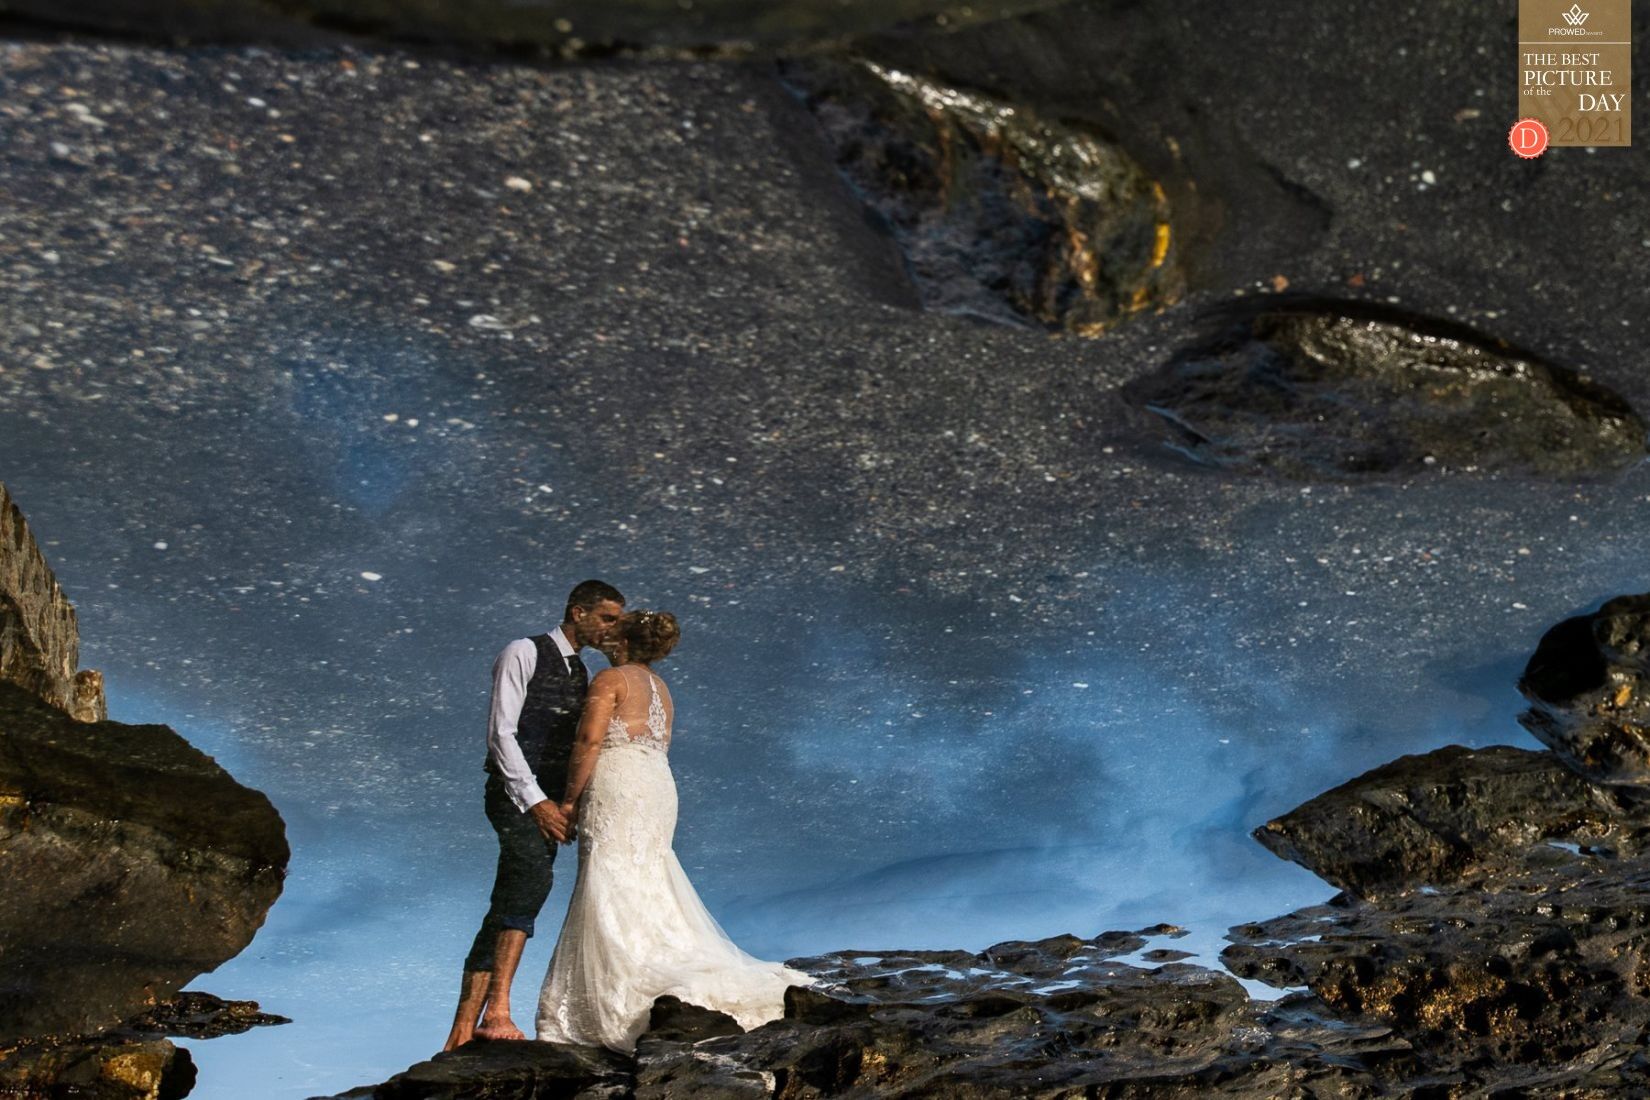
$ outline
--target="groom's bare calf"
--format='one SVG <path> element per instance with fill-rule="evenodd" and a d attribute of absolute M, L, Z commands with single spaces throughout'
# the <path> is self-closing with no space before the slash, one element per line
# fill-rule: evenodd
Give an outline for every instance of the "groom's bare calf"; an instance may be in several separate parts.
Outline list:
<path fill-rule="evenodd" d="M 510 1018 L 510 987 L 526 942 L 526 934 L 520 930 L 506 929 L 499 933 L 494 956 L 494 967 L 487 990 L 484 1010 L 474 1031 L 474 1037 L 491 1040 L 525 1039 L 525 1035 Z"/>
<path fill-rule="evenodd" d="M 474 1039 L 495 1040 L 525 1039 L 525 1035 L 514 1023 L 510 1015 L 510 988 L 526 942 L 526 934 L 520 930 L 506 929 L 499 933 L 495 946 L 493 971 L 468 971 L 464 973 L 459 1003 L 451 1030 L 443 1050 L 450 1051 Z"/>
<path fill-rule="evenodd" d="M 442 1051 L 450 1051 L 474 1039 L 476 1025 L 486 1001 L 492 977 L 491 971 L 465 971 L 462 980 L 460 997 L 451 1030 Z"/>

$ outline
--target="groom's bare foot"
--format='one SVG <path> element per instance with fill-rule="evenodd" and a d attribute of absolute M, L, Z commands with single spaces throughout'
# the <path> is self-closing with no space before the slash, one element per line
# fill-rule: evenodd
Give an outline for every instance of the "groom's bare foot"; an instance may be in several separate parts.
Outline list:
<path fill-rule="evenodd" d="M 474 1038 L 488 1040 L 522 1040 L 527 1038 L 508 1016 L 483 1019 L 474 1031 Z"/>

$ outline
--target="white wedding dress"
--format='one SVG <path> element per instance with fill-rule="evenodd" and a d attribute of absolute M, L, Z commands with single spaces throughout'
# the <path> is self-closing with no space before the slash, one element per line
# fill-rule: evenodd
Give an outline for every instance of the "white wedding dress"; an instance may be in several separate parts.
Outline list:
<path fill-rule="evenodd" d="M 636 665 L 623 665 L 627 691 L 611 721 L 578 811 L 579 866 L 569 908 L 540 997 L 536 1023 L 538 1040 L 604 1046 L 629 1054 L 647 1025 L 654 998 L 666 994 L 728 1014 L 747 1029 L 782 1016 L 785 988 L 816 983 L 809 974 L 748 955 L 733 943 L 703 905 L 671 847 L 677 816 L 677 791 L 668 762 L 671 722 L 656 675 Z M 640 713 L 644 675 L 649 698 L 645 714 Z"/>

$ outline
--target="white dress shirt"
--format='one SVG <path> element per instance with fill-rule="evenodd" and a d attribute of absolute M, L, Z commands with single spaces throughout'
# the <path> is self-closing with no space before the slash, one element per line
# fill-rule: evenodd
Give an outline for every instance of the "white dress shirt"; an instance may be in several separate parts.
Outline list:
<path fill-rule="evenodd" d="M 517 737 L 518 723 L 528 684 L 535 673 L 538 649 L 531 637 L 511 641 L 495 659 L 487 739 L 489 754 L 505 786 L 506 792 L 518 809 L 524 812 L 547 797 L 539 785 L 520 747 Z M 569 670 L 573 672 L 572 662 L 579 659 L 559 626 L 549 633 Z"/>

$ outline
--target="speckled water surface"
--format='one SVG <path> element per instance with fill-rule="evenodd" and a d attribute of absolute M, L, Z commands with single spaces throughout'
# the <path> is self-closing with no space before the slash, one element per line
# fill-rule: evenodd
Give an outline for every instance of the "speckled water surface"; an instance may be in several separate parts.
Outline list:
<path fill-rule="evenodd" d="M 1207 960 L 1228 926 L 1323 898 L 1329 887 L 1261 850 L 1246 831 L 1329 786 L 1403 753 L 1454 743 L 1528 745 L 1512 680 L 1549 624 L 1644 583 L 1650 471 L 1554 482 L 1435 467 L 1418 477 L 1304 484 L 1204 470 L 1164 447 L 1115 391 L 1182 347 L 1209 306 L 1289 288 L 1387 302 L 1513 340 L 1650 408 L 1642 347 L 1650 181 L 1641 151 L 1564 149 L 1524 164 L 1504 149 L 1512 76 L 1510 27 L 1476 14 L 1416 10 L 1394 49 L 1360 53 L 1372 86 L 1407 80 L 1434 93 L 1396 107 L 1342 87 L 1327 54 L 1379 24 L 1378 12 L 1291 14 L 1314 52 L 1302 64 L 1223 63 L 1231 36 L 1262 45 L 1192 8 L 1160 22 L 1174 67 L 1119 84 L 1169 100 L 1152 125 L 1194 114 L 1321 215 L 1311 232 L 1267 236 L 1266 220 L 1221 225 L 1186 300 L 1093 340 L 921 311 L 893 242 L 863 215 L 806 113 L 761 61 L 486 65 L 390 51 L 0 43 L 0 470 L 80 613 L 84 665 L 105 670 L 112 718 L 167 722 L 276 802 L 295 848 L 286 891 L 248 951 L 194 985 L 292 1017 L 294 1024 L 193 1045 L 203 1095 L 302 1097 L 384 1078 L 440 1046 L 493 861 L 479 800 L 488 668 L 505 641 L 554 626 L 567 587 L 594 574 L 683 619 L 684 642 L 665 668 L 678 703 L 679 852 L 711 909 L 744 947 L 776 959 L 848 948 L 961 947 L 1172 921 Z M 574 874 L 569 850 L 517 985 L 520 1005 L 536 991 Z M 1034 17 L 1003 42 L 1098 26 L 1108 12 L 1088 4 Z M 1049 99 L 1054 75 L 1004 76 L 988 91 Z M 1136 46 L 1071 33 L 1113 63 Z M 1220 202 L 1248 210 L 1237 169 Z"/>

